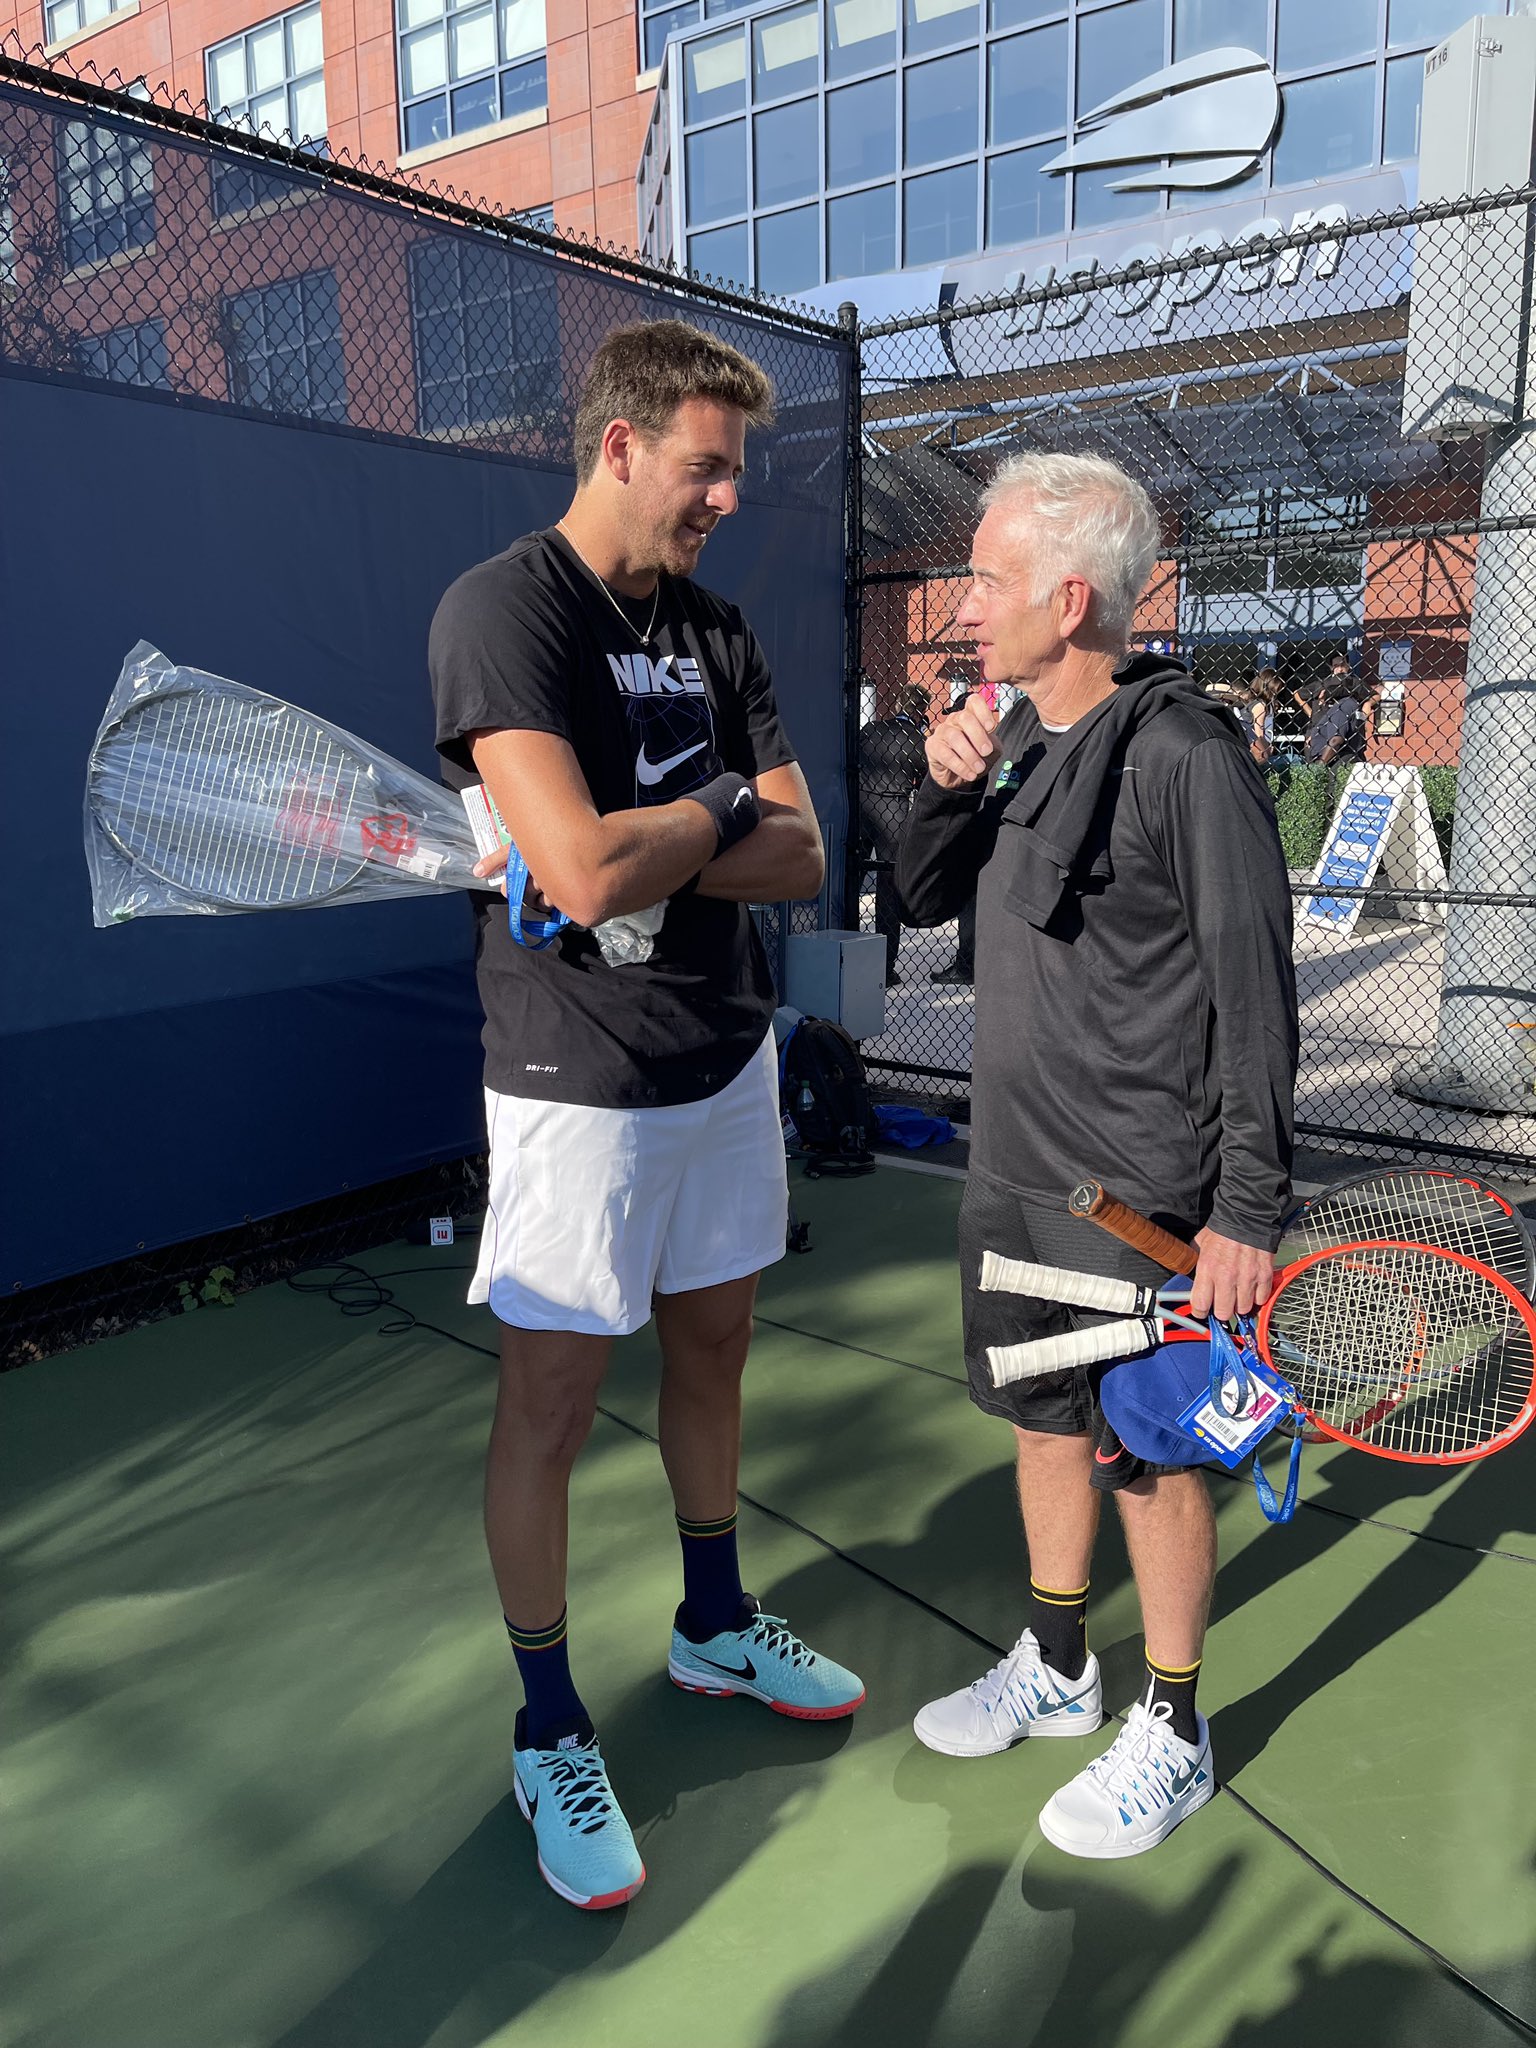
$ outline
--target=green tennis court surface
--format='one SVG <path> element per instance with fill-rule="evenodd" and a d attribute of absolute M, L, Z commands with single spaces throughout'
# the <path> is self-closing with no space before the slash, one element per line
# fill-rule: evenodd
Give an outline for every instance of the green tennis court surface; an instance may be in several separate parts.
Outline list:
<path fill-rule="evenodd" d="M 1076 1863 L 1041 1841 L 1033 1817 L 1055 1786 L 1103 1745 L 1053 1743 L 970 1764 L 929 1755 L 909 1734 L 916 1705 L 977 1675 L 1018 1632 L 1022 1570 L 1005 1429 L 971 1411 L 958 1382 L 953 1182 L 884 1169 L 864 1183 L 796 1187 L 817 1247 L 769 1276 L 749 1389 L 742 1529 L 748 1579 L 769 1608 L 865 1675 L 870 1702 L 850 1724 L 794 1725 L 749 1703 L 685 1697 L 663 1675 L 678 1573 L 669 1502 L 654 1445 L 654 1354 L 648 1337 L 622 1347 L 573 1498 L 572 1656 L 650 1874 L 631 1908 L 583 1916 L 544 1889 L 509 1789 L 514 1678 L 478 1536 L 479 1466 L 493 1386 L 492 1360 L 419 1323 L 489 1346 L 490 1318 L 461 1305 L 466 1252 L 384 1246 L 366 1260 L 400 1307 L 348 1320 L 330 1299 L 277 1286 L 0 1379 L 6 1561 L 1 2039 L 22 2048 L 769 2048 L 845 2043 L 1074 2048 L 1436 2048 L 1528 2038 L 1494 2003 L 1536 2018 L 1536 1787 L 1530 1702 L 1536 1678 L 1536 1442 L 1448 1478 L 1347 1454 L 1308 1453 L 1307 1501 L 1290 1530 L 1266 1530 L 1247 1481 L 1216 1481 L 1223 1559 L 1202 1692 L 1226 1792 L 1153 1854 L 1127 1864 Z M 1096 1568 L 1090 1630 L 1115 1707 L 1134 1697 L 1140 1650 L 1133 1596 L 1110 1518 Z"/>

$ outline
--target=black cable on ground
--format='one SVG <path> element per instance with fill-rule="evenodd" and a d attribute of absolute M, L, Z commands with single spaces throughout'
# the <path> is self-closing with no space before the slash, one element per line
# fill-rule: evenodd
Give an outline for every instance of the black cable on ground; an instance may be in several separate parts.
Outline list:
<path fill-rule="evenodd" d="M 286 1284 L 296 1292 L 323 1295 L 350 1317 L 396 1309 L 397 1316 L 377 1329 L 381 1336 L 424 1330 L 495 1362 L 497 1351 L 422 1320 L 398 1301 L 382 1281 L 422 1273 L 474 1270 L 465 1264 L 398 1269 L 374 1276 L 356 1265 L 343 1264 L 290 1275 Z M 1347 1882 L 1245 1796 L 1223 1782 L 1218 1789 L 1240 1809 L 1309 1866 L 1320 1877 L 1417 1950 L 1444 1977 L 1472 1997 L 1484 2009 L 1508 2023 L 1523 2040 L 1536 2041 L 1536 2027 L 1462 1971 L 1442 1953 Z M 1009 1647 L 995 1643 L 952 1614 L 879 1571 L 792 1516 L 743 1491 L 739 1499 L 777 1524 L 792 1530 L 865 1577 L 1000 1659 Z M 772 1327 L 952 1382 L 956 1376 L 760 1317 Z M 634 1437 L 659 1448 L 659 1439 L 650 1431 L 598 1403 L 596 1413 Z M 1354 1522 L 1371 1520 L 1333 1509 L 1320 1510 Z M 1447 1542 L 1411 1530 L 1402 1532 L 1423 1540 Z M 1474 1546 L 1450 1543 L 1448 1547 L 1472 1550 Z"/>

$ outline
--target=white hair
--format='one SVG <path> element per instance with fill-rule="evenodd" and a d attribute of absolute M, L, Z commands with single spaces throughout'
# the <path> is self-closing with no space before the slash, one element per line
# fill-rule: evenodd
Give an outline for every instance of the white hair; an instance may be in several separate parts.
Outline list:
<path fill-rule="evenodd" d="M 1031 581 L 1030 603 L 1045 604 L 1067 574 L 1082 575 L 1096 594 L 1096 625 L 1105 636 L 1123 640 L 1129 635 L 1136 605 L 1160 552 L 1160 528 L 1155 508 L 1145 489 L 1117 465 L 1100 457 L 1023 452 L 1005 460 L 982 495 L 981 507 L 1029 522 L 1025 570 Z"/>

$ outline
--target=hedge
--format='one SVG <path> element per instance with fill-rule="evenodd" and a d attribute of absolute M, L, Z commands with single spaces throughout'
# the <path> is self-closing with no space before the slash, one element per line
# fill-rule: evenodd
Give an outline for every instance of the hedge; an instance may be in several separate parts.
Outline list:
<path fill-rule="evenodd" d="M 1288 868 L 1294 870 L 1315 868 L 1348 768 L 1342 765 L 1301 764 L 1268 768 L 1266 778 L 1275 801 L 1278 826 Z M 1443 857 L 1449 862 L 1456 793 L 1457 770 L 1453 767 L 1423 767 L 1419 771 Z"/>

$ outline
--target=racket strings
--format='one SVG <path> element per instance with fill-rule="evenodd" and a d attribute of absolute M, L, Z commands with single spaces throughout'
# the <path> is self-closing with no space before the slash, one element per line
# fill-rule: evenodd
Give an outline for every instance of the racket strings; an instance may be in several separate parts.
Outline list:
<path fill-rule="evenodd" d="M 1493 1442 L 1514 1426 L 1528 1406 L 1536 1360 L 1527 1311 L 1487 1275 L 1460 1260 L 1411 1246 L 1374 1245 L 1313 1260 L 1285 1283 L 1270 1304 L 1265 1325 L 1273 1363 L 1291 1379 L 1304 1406 L 1327 1428 L 1377 1448 L 1416 1458 L 1450 1457 Z"/>
<path fill-rule="evenodd" d="M 276 906 L 325 896 L 345 884 L 363 863 L 360 823 L 370 806 L 371 782 L 362 765 L 324 729 L 284 706 L 202 691 L 154 698 L 134 710 L 95 758 L 92 797 L 121 849 L 156 876 L 207 899 L 247 907 Z"/>
<path fill-rule="evenodd" d="M 1524 1222 L 1495 1193 L 1470 1178 L 1420 1169 L 1377 1175 L 1368 1180 L 1330 1190 L 1315 1198 L 1285 1233 L 1293 1256 L 1363 1241 L 1390 1240 L 1431 1245 L 1477 1260 L 1524 1289 L 1530 1276 L 1530 1238 Z"/>

